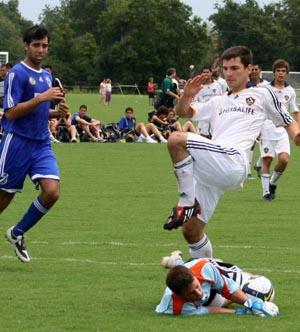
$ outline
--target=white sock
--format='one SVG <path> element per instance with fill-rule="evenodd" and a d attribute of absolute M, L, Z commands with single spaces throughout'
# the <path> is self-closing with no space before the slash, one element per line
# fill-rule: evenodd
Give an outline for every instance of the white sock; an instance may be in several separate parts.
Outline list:
<path fill-rule="evenodd" d="M 280 172 L 273 171 L 272 176 L 271 174 L 270 184 L 275 185 L 275 184 L 281 176 L 281 175 L 284 173 Z"/>
<path fill-rule="evenodd" d="M 265 174 L 261 174 L 261 180 L 263 191 L 263 195 L 267 194 L 269 193 L 270 177 L 271 177 L 270 174 L 264 173 Z"/>
<path fill-rule="evenodd" d="M 192 258 L 204 258 L 206 257 L 211 258 L 212 256 L 212 252 L 213 252 L 211 243 L 209 239 L 205 233 L 204 236 L 201 240 L 196 243 L 192 244 L 189 244 L 189 251 Z"/>
<path fill-rule="evenodd" d="M 188 157 L 181 161 L 175 164 L 174 165 L 174 169 L 178 184 L 178 189 L 180 196 L 178 205 L 182 206 L 191 206 L 194 204 L 195 198 L 195 193 L 193 175 L 193 160 L 191 156 L 188 156 Z"/>

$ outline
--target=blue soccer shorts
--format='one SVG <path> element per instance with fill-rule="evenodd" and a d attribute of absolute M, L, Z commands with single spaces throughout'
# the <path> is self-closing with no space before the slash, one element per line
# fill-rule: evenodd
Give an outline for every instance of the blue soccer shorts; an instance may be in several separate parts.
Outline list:
<path fill-rule="evenodd" d="M 0 189 L 10 193 L 20 192 L 22 190 L 26 176 L 28 175 L 34 183 L 39 179 L 43 178 L 59 180 L 59 171 L 57 161 L 51 148 L 50 141 L 42 141 L 34 140 L 19 136 L 12 133 L 6 133 L 3 137 L 0 146 Z"/>

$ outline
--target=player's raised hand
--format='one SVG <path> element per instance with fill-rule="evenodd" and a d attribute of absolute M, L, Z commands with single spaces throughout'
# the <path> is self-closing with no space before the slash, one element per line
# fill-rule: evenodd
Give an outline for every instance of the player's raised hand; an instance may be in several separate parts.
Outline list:
<path fill-rule="evenodd" d="M 189 79 L 186 83 L 184 90 L 184 95 L 191 98 L 195 97 L 196 94 L 201 90 L 206 79 L 206 74 L 200 74 L 191 79 Z"/>

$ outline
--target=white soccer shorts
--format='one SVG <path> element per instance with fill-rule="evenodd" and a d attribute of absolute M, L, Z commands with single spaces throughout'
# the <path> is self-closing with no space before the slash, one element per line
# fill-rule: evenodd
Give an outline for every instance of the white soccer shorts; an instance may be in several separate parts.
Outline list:
<path fill-rule="evenodd" d="M 213 214 L 219 199 L 223 192 L 232 189 L 241 188 L 247 175 L 247 158 L 240 152 L 233 148 L 223 146 L 215 141 L 206 138 L 197 134 L 189 133 L 187 141 L 187 148 L 194 161 L 194 174 L 195 194 L 201 208 L 201 214 L 197 217 L 206 223 L 207 223 Z"/>
<path fill-rule="evenodd" d="M 290 155 L 290 144 L 288 135 L 286 134 L 284 137 L 279 140 L 261 140 L 259 145 L 261 158 L 266 157 L 271 157 L 273 158 L 284 152 Z"/>

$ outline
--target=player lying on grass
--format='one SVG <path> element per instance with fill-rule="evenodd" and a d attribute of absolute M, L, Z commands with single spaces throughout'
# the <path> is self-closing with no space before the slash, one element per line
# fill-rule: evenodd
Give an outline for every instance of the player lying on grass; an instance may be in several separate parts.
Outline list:
<path fill-rule="evenodd" d="M 224 314 L 252 314 L 263 317 L 276 316 L 279 314 L 279 309 L 274 303 L 267 301 L 273 299 L 274 295 L 274 290 L 272 284 L 267 278 L 260 276 L 253 276 L 249 273 L 243 271 L 234 265 L 206 258 L 197 259 L 184 263 L 179 251 L 175 251 L 168 257 L 163 258 L 162 265 L 171 268 L 166 278 L 167 287 L 164 293 L 160 303 L 156 308 L 156 313 L 179 315 L 197 315 L 217 313 Z M 236 303 L 244 307 L 230 308 L 225 307 L 231 303 Z"/>

